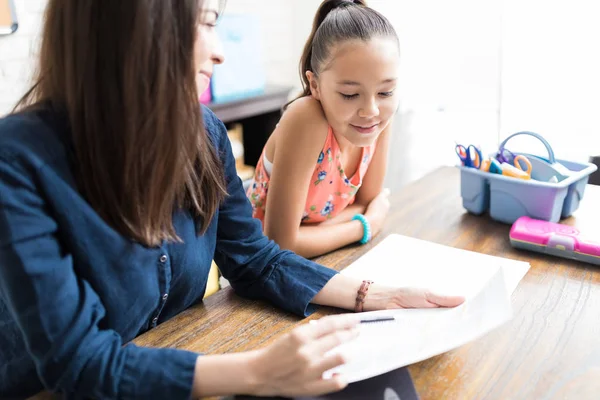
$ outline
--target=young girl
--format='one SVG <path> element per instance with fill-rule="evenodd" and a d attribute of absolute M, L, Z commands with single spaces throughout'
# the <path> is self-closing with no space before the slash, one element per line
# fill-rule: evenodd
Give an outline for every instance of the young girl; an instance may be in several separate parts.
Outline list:
<path fill-rule="evenodd" d="M 317 256 L 354 242 L 365 243 L 380 231 L 389 206 L 388 191 L 382 188 L 387 159 L 392 120 L 399 103 L 396 91 L 399 62 L 399 42 L 395 31 L 387 19 L 361 1 L 326 0 L 321 5 L 314 19 L 313 30 L 305 46 L 300 65 L 304 93 L 290 104 L 274 132 L 266 144 L 257 166 L 254 182 L 248 189 L 247 194 L 253 206 L 253 215 L 262 221 L 265 233 L 282 247 L 307 257 Z"/>

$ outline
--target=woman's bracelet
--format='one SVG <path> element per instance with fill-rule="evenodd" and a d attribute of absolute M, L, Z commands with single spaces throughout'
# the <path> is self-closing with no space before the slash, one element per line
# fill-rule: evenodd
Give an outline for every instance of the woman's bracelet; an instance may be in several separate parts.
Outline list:
<path fill-rule="evenodd" d="M 355 303 L 355 307 L 354 311 L 357 312 L 362 312 L 364 308 L 364 302 L 367 295 L 368 290 L 373 281 L 368 280 L 364 280 L 361 284 L 361 285 L 358 291 L 357 290 L 357 295 Z"/>

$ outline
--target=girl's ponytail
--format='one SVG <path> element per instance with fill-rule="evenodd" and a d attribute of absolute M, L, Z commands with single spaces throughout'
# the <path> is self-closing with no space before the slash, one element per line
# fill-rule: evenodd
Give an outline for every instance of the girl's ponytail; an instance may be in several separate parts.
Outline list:
<path fill-rule="evenodd" d="M 284 110 L 292 102 L 299 98 L 307 96 L 311 94 L 309 81 L 306 76 L 306 71 L 311 71 L 315 72 L 312 65 L 313 57 L 313 43 L 316 33 L 323 22 L 332 10 L 344 7 L 354 6 L 356 5 L 366 7 L 366 2 L 362 0 L 325 0 L 318 9 L 314 18 L 311 32 L 305 44 L 300 61 L 299 69 L 303 92 L 298 97 L 284 106 Z"/>

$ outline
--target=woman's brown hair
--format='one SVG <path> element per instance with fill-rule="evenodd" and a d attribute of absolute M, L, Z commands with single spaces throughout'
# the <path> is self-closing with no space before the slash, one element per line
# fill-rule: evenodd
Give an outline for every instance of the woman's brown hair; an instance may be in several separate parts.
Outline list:
<path fill-rule="evenodd" d="M 16 106 L 17 111 L 46 104 L 67 114 L 75 152 L 77 183 L 87 200 L 103 219 L 118 231 L 147 246 L 157 246 L 164 240 L 179 240 L 173 225 L 172 216 L 175 209 L 184 207 L 200 220 L 199 231 L 204 233 L 226 194 L 226 187 L 222 165 L 205 131 L 195 82 L 194 47 L 202 0 L 50 0 L 47 6 L 43 28 L 38 71 L 32 87 Z"/>
<path fill-rule="evenodd" d="M 367 41 L 376 36 L 391 37 L 398 41 L 397 33 L 390 22 L 380 13 L 368 7 L 365 0 L 325 0 L 321 4 L 314 18 L 312 30 L 305 45 L 300 61 L 300 75 L 303 91 L 297 98 L 285 105 L 284 109 L 296 99 L 311 95 L 310 84 L 306 75 L 306 71 L 311 71 L 318 77 L 330 55 L 334 46 L 344 41 L 353 40 Z"/>

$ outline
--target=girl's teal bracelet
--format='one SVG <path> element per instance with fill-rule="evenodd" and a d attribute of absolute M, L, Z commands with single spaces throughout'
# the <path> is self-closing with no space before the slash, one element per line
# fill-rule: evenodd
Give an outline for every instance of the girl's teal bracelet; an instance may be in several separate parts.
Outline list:
<path fill-rule="evenodd" d="M 363 236 L 361 240 L 359 241 L 361 244 L 365 244 L 369 242 L 371 239 L 371 228 L 369 223 L 363 214 L 357 214 L 351 219 L 360 221 L 363 226 Z"/>

